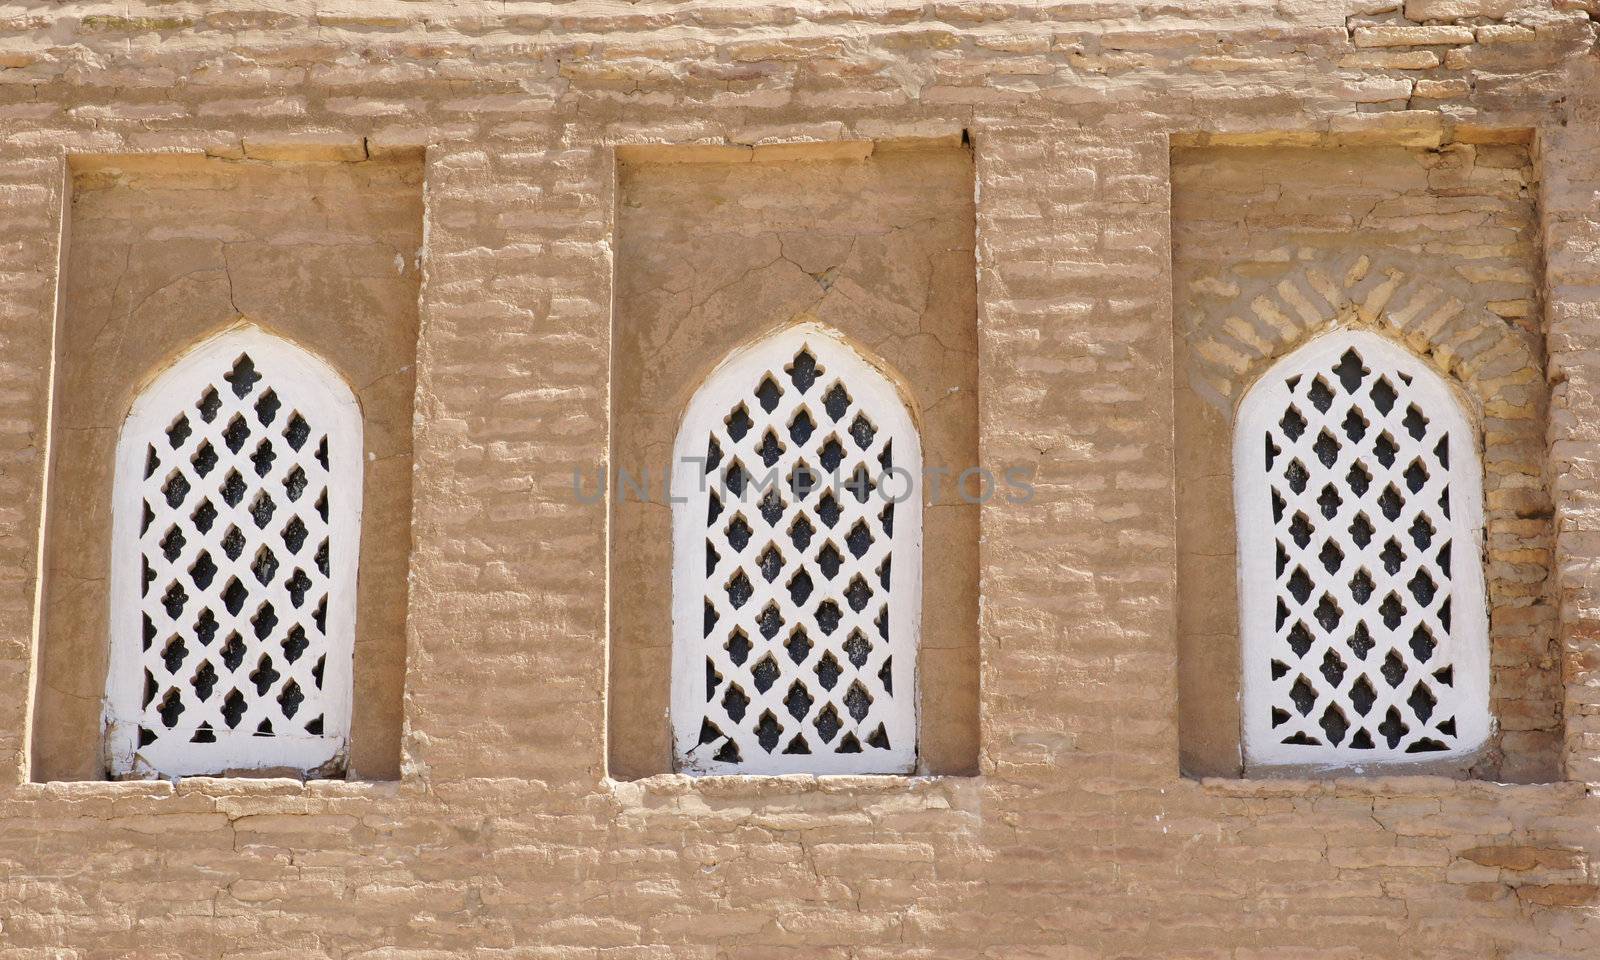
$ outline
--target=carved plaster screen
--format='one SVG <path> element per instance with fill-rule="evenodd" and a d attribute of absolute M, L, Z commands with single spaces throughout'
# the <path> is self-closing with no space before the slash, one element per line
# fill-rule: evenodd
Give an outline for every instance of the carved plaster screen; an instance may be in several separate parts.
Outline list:
<path fill-rule="evenodd" d="M 1461 756 L 1479 747 L 1489 732 L 1487 622 L 1482 563 L 1482 494 L 1476 434 L 1449 386 L 1417 357 L 1373 333 L 1344 331 L 1327 334 L 1279 361 L 1251 389 L 1240 407 L 1234 442 L 1243 655 L 1242 709 L 1245 759 L 1256 764 L 1346 765 L 1416 761 Z"/>
<path fill-rule="evenodd" d="M 672 716 L 678 769 L 696 774 L 905 773 L 916 768 L 917 655 L 921 596 L 921 456 L 919 435 L 894 383 L 822 326 L 806 325 L 783 331 L 735 354 L 714 371 L 689 404 L 675 447 L 673 526 L 674 639 Z"/>
<path fill-rule="evenodd" d="M 122 430 L 116 464 L 110 622 L 111 658 L 106 697 L 107 754 L 112 774 L 196 775 L 265 768 L 330 769 L 341 765 L 348 735 L 362 485 L 362 419 L 355 399 L 334 370 L 284 341 L 247 326 L 204 342 L 159 376 L 136 400 Z"/>

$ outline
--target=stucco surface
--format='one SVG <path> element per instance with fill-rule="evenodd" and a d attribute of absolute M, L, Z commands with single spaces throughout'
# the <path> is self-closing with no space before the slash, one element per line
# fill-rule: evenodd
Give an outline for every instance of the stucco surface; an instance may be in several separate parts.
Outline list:
<path fill-rule="evenodd" d="M 1600 82 L 1594 0 L 936 3 L 255 2 L 10 4 L 0 15 L 0 739 L 0 957 L 540 958 L 544 960 L 1263 958 L 1583 958 L 1600 942 L 1600 807 L 1589 790 L 1600 777 Z M 977 776 L 928 778 L 608 779 L 608 530 L 604 505 L 573 502 L 571 472 L 605 458 L 618 399 L 610 376 L 619 273 L 618 146 L 708 144 L 783 155 L 789 143 L 953 138 L 966 131 L 974 170 L 978 451 L 984 462 L 1034 468 L 1033 502 L 992 501 L 979 512 Z M 1532 270 L 1531 312 L 1506 326 L 1542 338 L 1554 656 L 1532 701 L 1558 706 L 1553 782 L 1520 785 L 1445 777 L 1265 781 L 1185 778 L 1180 771 L 1178 465 L 1174 221 L 1174 146 L 1408 150 L 1450 156 L 1523 148 L 1536 238 L 1509 258 Z M 190 152 L 269 164 L 348 162 L 425 151 L 400 779 L 391 783 L 191 780 L 173 783 L 31 783 L 28 762 L 40 617 L 42 500 L 51 438 L 51 346 L 73 309 L 60 303 L 69 155 Z"/>

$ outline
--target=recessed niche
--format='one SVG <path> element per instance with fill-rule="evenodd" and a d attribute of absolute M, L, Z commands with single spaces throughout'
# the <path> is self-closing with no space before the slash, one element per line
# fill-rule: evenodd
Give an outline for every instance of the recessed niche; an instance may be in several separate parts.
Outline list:
<path fill-rule="evenodd" d="M 818 323 L 867 348 L 898 375 L 922 439 L 924 465 L 954 475 L 977 463 L 977 339 L 974 261 L 974 172 L 970 151 L 959 142 L 791 145 L 767 160 L 761 151 L 650 147 L 619 150 L 612 375 L 612 467 L 639 477 L 648 469 L 653 494 L 644 497 L 616 483 L 610 505 L 610 585 L 609 771 L 616 778 L 641 777 L 673 769 L 672 731 L 668 716 L 672 642 L 671 514 L 659 489 L 684 412 L 697 388 L 730 352 L 793 324 Z M 962 775 L 976 772 L 978 747 L 978 504 L 963 502 L 949 481 L 924 510 L 916 770 L 925 773 Z M 833 589 L 826 571 L 849 561 L 850 534 L 823 493 L 810 520 L 769 530 L 761 502 L 754 500 L 738 515 L 761 533 L 747 547 L 758 580 L 760 552 L 810 549 L 820 557 L 814 577 L 776 580 L 785 598 Z M 721 469 L 762 473 L 795 445 L 814 446 L 821 470 L 873 442 L 871 422 L 842 426 L 836 451 L 818 431 L 852 400 L 819 382 L 817 408 L 751 434 L 752 463 Z M 758 617 L 731 640 L 727 655 L 782 664 L 795 655 L 786 625 Z M 760 383 L 718 429 L 734 439 L 804 370 L 778 370 L 771 389 Z M 846 719 L 849 704 L 843 698 L 810 740 L 772 740 L 774 752 L 818 750 Z M 849 688 L 843 658 L 816 654 L 816 697 L 838 685 L 841 699 Z M 777 491 L 782 500 L 806 491 L 810 474 L 787 476 Z M 772 730 L 791 721 L 793 699 L 774 708 Z M 851 740 L 851 749 L 872 750 L 870 728 Z M 717 549 L 727 551 L 746 534 L 730 529 Z"/>
<path fill-rule="evenodd" d="M 411 505 L 412 423 L 422 232 L 422 167 L 420 155 L 350 163 L 236 161 L 196 156 L 98 156 L 72 158 L 69 221 L 58 312 L 40 632 L 29 770 L 35 781 L 96 779 L 105 776 L 100 710 L 106 690 L 113 461 L 119 431 L 139 390 L 192 346 L 243 322 L 288 340 L 325 361 L 355 392 L 364 426 L 363 508 L 349 750 L 337 773 L 364 779 L 392 779 L 399 774 Z M 192 452 L 195 477 L 215 475 L 218 499 L 252 484 L 295 444 L 294 418 L 264 393 L 231 431 Z M 255 669 L 225 637 L 213 637 L 218 656 L 195 679 L 208 698 L 225 696 L 222 673 Z M 172 423 L 167 440 L 182 450 L 196 424 L 219 405 L 201 397 L 190 421 Z M 292 507 L 306 488 L 290 474 L 270 509 L 320 509 L 320 504 Z M 251 585 L 273 573 L 274 560 L 252 555 L 237 560 Z M 206 498 L 189 518 L 198 534 L 217 522 L 222 504 Z M 265 491 L 234 514 L 243 523 L 271 521 Z M 260 423 L 285 421 L 282 451 L 261 446 Z M 304 694 L 298 687 L 285 693 L 285 715 Z M 215 556 L 192 574 L 210 583 Z"/>
<path fill-rule="evenodd" d="M 1539 302 L 1535 169 L 1525 145 L 1455 143 L 1433 150 L 1386 147 L 1346 148 L 1182 147 L 1172 154 L 1180 691 L 1180 753 L 1184 773 L 1206 776 L 1303 774 L 1294 768 L 1246 768 L 1242 754 L 1240 604 L 1234 492 L 1234 419 L 1246 392 L 1280 359 L 1332 329 L 1364 331 L 1429 366 L 1464 409 L 1483 467 L 1484 575 L 1489 611 L 1489 710 L 1495 730 L 1480 753 L 1444 762 L 1431 760 L 1425 744 L 1402 766 L 1364 772 L 1430 772 L 1521 782 L 1555 779 L 1560 771 L 1562 685 L 1555 649 L 1556 611 L 1548 588 L 1551 502 L 1544 480 L 1546 395 Z M 1307 563 L 1307 578 L 1365 559 L 1363 572 L 1349 581 L 1350 601 L 1373 616 L 1349 616 L 1311 600 L 1307 629 L 1366 630 L 1339 640 L 1353 662 L 1368 654 L 1378 665 L 1364 673 L 1353 663 L 1298 660 L 1295 634 L 1270 669 L 1277 683 L 1347 684 L 1352 716 L 1315 714 L 1326 723 L 1298 731 L 1308 738 L 1350 739 L 1360 748 L 1397 730 L 1360 733 L 1361 710 L 1398 671 L 1382 662 L 1386 650 L 1425 663 L 1398 615 L 1403 605 L 1429 603 L 1435 586 L 1411 576 L 1380 591 L 1375 579 L 1391 575 L 1443 530 L 1444 517 L 1413 522 L 1404 505 L 1445 462 L 1428 449 L 1404 453 L 1439 425 L 1396 405 L 1408 384 L 1374 383 L 1361 411 L 1339 411 L 1329 401 L 1362 377 L 1356 366 L 1337 358 L 1324 377 L 1299 384 L 1304 402 L 1272 423 L 1273 443 L 1250 457 L 1284 457 L 1284 488 L 1301 506 L 1282 515 L 1288 579 Z M 1348 522 L 1337 531 L 1344 548 L 1318 551 L 1314 528 L 1331 512 Z M 1295 490 L 1339 463 L 1338 485 Z M 1433 709 L 1421 692 L 1403 706 L 1422 717 Z M 1371 452 L 1361 463 L 1345 463 L 1356 447 Z M 1371 506 L 1353 514 L 1348 507 L 1363 497 Z M 1463 680 L 1430 676 L 1429 685 Z"/>

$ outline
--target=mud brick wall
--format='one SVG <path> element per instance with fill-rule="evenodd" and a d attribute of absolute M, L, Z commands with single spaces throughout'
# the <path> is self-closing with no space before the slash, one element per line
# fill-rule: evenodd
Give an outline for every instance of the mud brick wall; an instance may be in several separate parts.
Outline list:
<path fill-rule="evenodd" d="M 0 957 L 539 958 L 543 960 L 1263 958 L 1588 957 L 1600 940 L 1600 808 L 1587 783 L 1600 780 L 1600 91 L 1594 0 L 1290 0 L 1274 4 L 1074 2 L 383 2 L 133 2 L 0 6 L 0 801 Z M 608 777 L 608 552 L 607 506 L 574 500 L 571 471 L 604 462 L 610 449 L 619 154 L 638 146 L 760 151 L 777 163 L 789 145 L 915 142 L 970 150 L 975 224 L 978 459 L 1034 469 L 1031 503 L 988 502 L 978 513 L 976 772 L 923 778 Z M 82 158 L 179 154 L 268 168 L 415 161 L 420 151 L 421 236 L 411 441 L 409 540 L 398 764 L 366 780 L 53 781 L 31 756 L 41 699 L 46 499 L 75 480 L 51 470 L 63 279 L 71 262 L 70 197 Z M 1365 151 L 1376 190 L 1481 196 L 1516 178 L 1516 293 L 1481 297 L 1495 321 L 1530 345 L 1537 411 L 1517 454 L 1537 523 L 1523 602 L 1544 609 L 1501 694 L 1504 762 L 1477 776 L 1304 779 L 1185 776 L 1179 759 L 1202 720 L 1180 711 L 1180 611 L 1188 590 L 1179 524 L 1197 493 L 1182 477 L 1179 402 L 1203 377 L 1184 363 L 1196 269 L 1230 284 L 1226 262 L 1184 257 L 1185 203 L 1209 189 L 1199 152 L 1266 151 L 1262 180 L 1293 185 L 1339 151 Z M 1354 247 L 1325 257 L 1424 276 L 1447 265 L 1416 253 L 1412 267 Z M 1481 222 L 1430 227 L 1469 246 Z M 1303 199 L 1287 187 L 1261 207 Z"/>

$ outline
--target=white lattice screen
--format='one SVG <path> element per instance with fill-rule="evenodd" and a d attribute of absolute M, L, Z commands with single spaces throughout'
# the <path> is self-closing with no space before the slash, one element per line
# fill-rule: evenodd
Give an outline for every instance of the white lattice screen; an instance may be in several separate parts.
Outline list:
<path fill-rule="evenodd" d="M 895 386 L 855 351 L 820 326 L 806 325 L 782 332 L 734 355 L 714 372 L 689 405 L 675 448 L 674 480 L 674 638 L 672 717 L 678 768 L 691 773 L 909 773 L 916 764 L 916 659 L 920 615 L 921 455 L 918 435 Z"/>
<path fill-rule="evenodd" d="M 1234 453 L 1242 605 L 1244 742 L 1246 761 L 1267 764 L 1349 764 L 1414 761 L 1458 756 L 1479 747 L 1489 732 L 1487 625 L 1481 554 L 1482 514 L 1480 463 L 1474 432 L 1449 386 L 1417 358 L 1373 333 L 1344 331 L 1327 334 L 1280 361 L 1253 387 L 1240 406 Z"/>
<path fill-rule="evenodd" d="M 150 385 L 134 404 L 119 441 L 115 489 L 110 625 L 112 654 L 106 701 L 108 762 L 113 774 L 197 775 L 275 766 L 309 770 L 339 764 L 348 732 L 362 473 L 362 423 L 355 399 L 333 371 L 295 347 L 252 327 L 223 334 L 197 347 Z"/>

